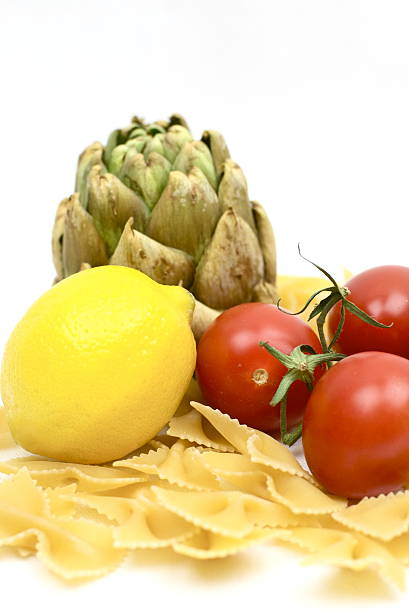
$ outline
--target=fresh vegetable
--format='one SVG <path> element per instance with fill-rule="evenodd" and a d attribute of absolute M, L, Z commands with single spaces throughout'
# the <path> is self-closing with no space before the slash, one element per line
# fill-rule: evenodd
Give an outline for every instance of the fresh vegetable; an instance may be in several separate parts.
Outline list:
<path fill-rule="evenodd" d="M 194 141 L 184 118 L 174 114 L 169 120 L 147 124 L 135 116 L 130 125 L 111 134 L 105 147 L 97 142 L 88 147 L 80 156 L 76 180 L 76 193 L 61 203 L 58 209 L 53 234 L 53 252 L 58 280 L 77 272 L 85 265 L 96 266 L 108 263 L 136 268 L 163 284 L 181 284 L 190 290 L 198 300 L 193 322 L 194 333 L 199 336 L 206 327 L 222 310 L 243 302 L 256 301 L 273 302 L 276 297 L 275 285 L 276 273 L 275 246 L 271 225 L 261 205 L 249 200 L 246 180 L 241 169 L 232 159 L 222 135 L 214 131 L 205 131 L 200 141 Z"/>
<path fill-rule="evenodd" d="M 329 492 L 350 498 L 360 498 L 398 490 L 409 482 L 409 361 L 399 356 L 380 352 L 362 352 L 346 358 L 332 367 L 318 382 L 310 395 L 305 412 L 302 435 L 305 457 L 309 467 L 316 478 Z"/>
<path fill-rule="evenodd" d="M 181 287 L 161 286 L 140 272 L 126 267 L 106 266 L 84 271 L 57 284 L 34 303 L 12 333 L 5 350 L 1 374 L 1 391 L 9 426 L 15 440 L 28 451 L 64 461 L 84 463 L 102 463 L 122 457 L 149 441 L 173 416 L 190 382 L 195 366 L 196 348 L 190 324 L 194 303 L 191 294 Z"/>
<path fill-rule="evenodd" d="M 270 403 L 287 369 L 284 365 L 261 346 L 259 341 L 264 341 L 287 355 L 298 345 L 309 345 L 314 351 L 319 352 L 321 348 L 317 336 L 305 322 L 282 311 L 272 304 L 249 303 L 237 306 L 226 311 L 216 319 L 201 338 L 198 349 L 196 375 L 205 400 L 209 405 L 226 413 L 243 423 L 263 431 L 276 432 L 280 429 L 280 405 L 271 406 Z M 299 423 L 302 418 L 309 391 L 304 381 L 296 380 L 290 389 L 287 400 L 287 425 L 289 429 Z"/>
<path fill-rule="evenodd" d="M 356 276 L 347 282 L 347 288 L 349 292 L 348 299 L 378 321 L 386 325 L 393 324 L 390 328 L 386 330 L 379 327 L 370 326 L 347 310 L 342 331 L 336 343 L 337 350 L 347 354 L 352 354 L 364 351 L 380 351 L 393 353 L 409 359 L 409 267 L 389 265 L 372 268 Z M 334 335 L 340 319 L 340 302 L 331 311 L 328 318 L 329 335 Z"/>

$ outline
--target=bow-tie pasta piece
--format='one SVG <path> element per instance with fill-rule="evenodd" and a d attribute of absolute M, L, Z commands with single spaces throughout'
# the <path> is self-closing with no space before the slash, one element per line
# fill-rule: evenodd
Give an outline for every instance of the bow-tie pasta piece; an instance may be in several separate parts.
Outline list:
<path fill-rule="evenodd" d="M 341 498 L 327 494 L 310 482 L 304 478 L 276 470 L 268 479 L 267 484 L 272 499 L 284 505 L 292 510 L 296 514 L 308 514 L 315 515 L 330 514 L 346 507 L 347 503 L 346 499 Z"/>
<path fill-rule="evenodd" d="M 248 439 L 247 446 L 247 452 L 253 462 L 254 462 L 285 473 L 303 478 L 315 484 L 317 484 L 310 473 L 303 469 L 297 460 L 288 448 L 268 435 L 261 432 L 257 432 Z"/>
<path fill-rule="evenodd" d="M 297 520 L 288 509 L 276 503 L 264 500 L 254 496 L 235 491 L 193 492 L 166 490 L 153 485 L 152 490 L 157 497 L 159 504 L 197 526 L 215 533 L 238 538 L 246 536 L 257 527 L 283 527 L 297 524 Z"/>
<path fill-rule="evenodd" d="M 346 500 L 327 495 L 303 478 L 296 476 L 255 463 L 247 456 L 229 453 L 217 453 L 210 451 L 201 453 L 200 459 L 207 468 L 224 479 L 224 488 L 235 489 L 283 504 L 296 514 L 329 514 L 346 506 Z"/>
<path fill-rule="evenodd" d="M 182 487 L 194 490 L 211 490 L 218 487 L 218 483 L 217 479 L 210 471 L 205 469 L 197 458 L 194 447 L 190 447 L 188 442 L 184 440 L 179 440 L 169 449 L 159 449 L 155 452 L 152 451 L 147 455 L 115 463 L 114 465 L 122 465 L 130 467 L 156 475 L 161 479 Z"/>
<path fill-rule="evenodd" d="M 142 474 L 153 475 L 158 475 L 158 468 L 166 459 L 169 453 L 169 447 L 161 446 L 155 450 L 151 450 L 147 453 L 134 456 L 126 459 L 115 461 L 113 464 L 114 467 L 122 468 L 126 468 L 130 470 L 136 470 Z"/>
<path fill-rule="evenodd" d="M 75 515 L 76 505 L 72 498 L 75 498 L 76 491 L 77 487 L 75 483 L 61 487 L 53 488 L 55 489 L 49 488 L 45 489 L 45 493 L 47 498 L 50 512 L 56 516 L 60 516 L 71 517 Z"/>
<path fill-rule="evenodd" d="M 404 566 L 386 547 L 375 541 L 358 533 L 351 533 L 336 529 L 295 527 L 297 528 L 277 530 L 274 537 L 279 540 L 297 545 L 310 553 L 303 561 L 305 565 L 320 563 L 346 568 L 358 571 L 363 570 L 374 570 L 387 582 L 403 590 L 405 585 L 405 573 Z"/>
<path fill-rule="evenodd" d="M 201 464 L 198 458 L 200 452 L 194 447 L 190 447 L 188 442 L 181 440 L 172 446 L 166 459 L 158 468 L 158 476 L 162 479 L 166 480 L 172 484 L 198 491 L 218 489 L 219 487 L 217 478 Z"/>
<path fill-rule="evenodd" d="M 0 472 L 11 474 L 18 472 L 22 467 L 26 467 L 32 476 L 40 486 L 47 487 L 53 487 L 64 486 L 72 483 L 76 483 L 79 491 L 95 492 L 118 488 L 138 482 L 142 482 L 147 480 L 146 475 L 136 475 L 135 472 L 129 469 L 118 469 L 113 467 L 101 466 L 96 466 L 50 461 L 32 456 L 13 459 L 0 463 Z"/>
<path fill-rule="evenodd" d="M 405 533 L 387 542 L 383 542 L 384 546 L 387 548 L 390 553 L 405 565 L 409 565 L 409 532 L 405 532 Z"/>
<path fill-rule="evenodd" d="M 38 558 L 52 571 L 63 578 L 70 579 L 82 577 L 100 576 L 112 570 L 120 564 L 124 557 L 124 552 L 113 549 L 112 528 L 85 520 L 53 515 L 50 509 L 46 492 L 35 483 L 27 469 L 23 468 L 16 474 L 0 484 L 0 544 L 19 548 L 35 549 Z"/>
<path fill-rule="evenodd" d="M 222 558 L 236 554 L 258 543 L 269 540 L 273 537 L 274 530 L 268 529 L 255 529 L 246 536 L 239 538 L 234 538 L 204 530 L 199 531 L 191 537 L 173 545 L 173 549 L 180 554 L 199 559 L 213 559 Z"/>
<path fill-rule="evenodd" d="M 163 507 L 156 505 L 158 503 L 140 499 L 132 501 L 132 509 L 131 513 L 127 519 L 113 530 L 114 544 L 116 547 L 126 549 L 149 549 L 169 547 L 176 543 L 191 537 L 198 530 L 192 523 Z"/>
<path fill-rule="evenodd" d="M 78 493 L 71 495 L 66 495 L 66 499 L 80 508 L 84 507 L 94 510 L 100 515 L 117 524 L 122 523 L 129 517 L 132 511 L 132 503 L 133 499 L 126 497 L 118 497 L 113 495 L 89 494 L 85 493 Z"/>
<path fill-rule="evenodd" d="M 249 455 L 252 461 L 284 472 L 302 477 L 314 482 L 313 477 L 305 470 L 302 467 L 288 448 L 270 436 L 264 433 L 241 424 L 236 420 L 223 413 L 210 407 L 196 402 L 192 402 L 192 406 L 206 418 L 213 426 L 221 434 L 241 453 L 245 455 Z"/>
<path fill-rule="evenodd" d="M 245 454 L 247 450 L 247 440 L 257 431 L 247 426 L 240 424 L 237 419 L 233 419 L 228 415 L 221 412 L 217 409 L 214 409 L 198 402 L 193 401 L 191 404 L 193 408 L 203 416 L 232 447 L 241 453 Z"/>
<path fill-rule="evenodd" d="M 191 443 L 222 451 L 230 452 L 234 451 L 234 447 L 196 410 L 193 409 L 185 415 L 177 417 L 171 419 L 167 433 L 172 436 L 189 441 Z"/>
<path fill-rule="evenodd" d="M 365 498 L 355 505 L 350 506 L 341 511 L 334 514 L 333 518 L 340 523 L 349 528 L 370 536 L 386 541 L 390 540 L 408 531 L 409 527 L 409 491 L 393 493 L 370 498 Z"/>

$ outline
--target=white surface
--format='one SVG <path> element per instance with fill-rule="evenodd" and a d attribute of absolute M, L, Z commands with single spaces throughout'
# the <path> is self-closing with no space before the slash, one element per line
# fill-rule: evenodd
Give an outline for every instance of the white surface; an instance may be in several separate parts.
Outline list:
<path fill-rule="evenodd" d="M 197 138 L 206 127 L 222 130 L 234 157 L 247 174 L 251 197 L 264 203 L 276 228 L 280 271 L 311 273 L 310 266 L 298 259 L 296 244 L 300 240 L 305 253 L 337 272 L 342 264 L 356 271 L 381 263 L 409 264 L 407 229 L 409 146 L 409 5 L 403 1 L 239 1 L 208 0 L 202 3 L 183 1 L 2 0 L 0 7 L 1 194 L 0 211 L 1 307 L 0 340 L 1 348 L 16 321 L 35 298 L 48 287 L 53 277 L 49 242 L 55 207 L 73 188 L 76 159 L 82 148 L 97 138 L 104 141 L 112 128 L 125 125 L 133 113 L 153 120 L 177 111 L 186 115 Z M 297 554 L 265 546 L 230 560 L 204 563 L 182 559 L 170 554 L 134 554 L 121 570 L 99 581 L 68 588 L 47 574 L 35 560 L 18 560 L 0 551 L 1 599 L 13 598 L 13 610 L 25 608 L 46 610 L 134 608 L 207 610 L 273 608 L 312 610 L 351 610 L 406 609 L 409 595 L 397 596 L 369 573 L 356 574 L 323 568 L 299 568 Z"/>

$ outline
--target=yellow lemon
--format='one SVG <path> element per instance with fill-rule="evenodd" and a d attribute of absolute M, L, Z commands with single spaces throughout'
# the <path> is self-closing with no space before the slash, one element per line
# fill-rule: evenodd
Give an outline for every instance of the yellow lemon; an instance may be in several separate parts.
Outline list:
<path fill-rule="evenodd" d="M 83 271 L 60 282 L 36 301 L 13 331 L 5 349 L 1 375 L 1 392 L 10 429 L 17 443 L 32 452 L 59 460 L 84 463 L 102 463 L 122 457 L 149 441 L 173 416 L 189 384 L 195 367 L 196 347 L 190 325 L 194 304 L 191 294 L 181 287 L 160 285 L 142 273 L 131 268 L 116 266 L 104 266 Z"/>

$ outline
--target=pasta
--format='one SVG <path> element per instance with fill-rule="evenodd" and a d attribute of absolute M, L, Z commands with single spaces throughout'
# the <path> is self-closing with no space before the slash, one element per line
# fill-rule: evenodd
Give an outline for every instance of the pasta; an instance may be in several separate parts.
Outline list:
<path fill-rule="evenodd" d="M 243 491 L 283 504 L 296 514 L 325 514 L 334 512 L 346 506 L 346 501 L 326 494 L 303 478 L 260 465 L 255 465 L 250 458 L 244 455 L 232 454 L 222 454 L 209 451 L 201 454 L 200 459 L 208 468 L 232 485 L 234 489 Z"/>
<path fill-rule="evenodd" d="M 409 491 L 393 493 L 386 495 L 381 495 L 375 498 L 365 498 L 358 503 L 334 514 L 333 518 L 347 527 L 358 531 L 364 534 L 375 537 L 384 541 L 388 541 L 407 532 L 409 528 Z"/>
<path fill-rule="evenodd" d="M 206 447 L 228 452 L 233 452 L 235 449 L 206 419 L 202 418 L 201 414 L 195 410 L 192 410 L 184 415 L 179 417 L 175 417 L 171 419 L 168 430 L 168 434 Z"/>
<path fill-rule="evenodd" d="M 153 485 L 152 489 L 157 497 L 159 504 L 197 526 L 215 533 L 231 537 L 239 538 L 247 535 L 257 527 L 272 527 L 293 525 L 297 524 L 297 520 L 287 508 L 278 504 L 261 499 L 255 496 L 234 491 L 225 492 L 221 491 L 209 493 L 205 492 L 177 491 L 164 489 Z"/>
<path fill-rule="evenodd" d="M 234 538 L 204 530 L 198 531 L 192 536 L 172 545 L 173 549 L 180 554 L 199 559 L 213 559 L 225 557 L 236 554 L 242 550 L 262 541 L 271 540 L 273 532 L 271 529 L 255 529 L 245 536 L 240 538 Z"/>
<path fill-rule="evenodd" d="M 347 508 L 347 501 L 325 493 L 289 450 L 274 439 L 196 401 L 189 410 L 186 403 L 171 421 L 166 434 L 161 434 L 130 456 L 106 466 L 91 466 L 50 461 L 34 456 L 14 458 L 0 463 L 0 472 L 9 476 L 0 481 L 0 545 L 12 547 L 21 555 L 35 555 L 52 571 L 64 579 L 101 576 L 118 566 L 130 550 L 170 547 L 179 554 L 198 559 L 213 559 L 235 554 L 257 543 L 268 542 L 296 545 L 306 553 L 305 563 L 325 563 L 354 570 L 375 569 L 382 578 L 402 589 L 404 584 L 404 565 L 409 563 L 409 491 L 366 499 Z M 0 445 L 11 438 L 0 409 Z"/>
<path fill-rule="evenodd" d="M 308 551 L 308 555 L 304 560 L 304 564 L 323 563 L 356 570 L 371 569 L 375 568 L 383 579 L 402 590 L 405 585 L 405 576 L 404 567 L 388 549 L 375 541 L 360 534 L 347 532 L 334 529 L 297 527 L 291 530 L 276 531 L 274 537 L 279 540 L 295 544 Z"/>
<path fill-rule="evenodd" d="M 146 481 L 147 477 L 143 475 L 136 476 L 132 470 L 118 470 L 113 467 L 97 466 L 57 462 L 44 460 L 33 456 L 13 459 L 6 462 L 0 462 L 0 472 L 7 474 L 14 474 L 24 467 L 28 470 L 38 484 L 44 487 L 50 487 L 63 486 L 74 482 L 78 485 L 78 490 L 95 491 L 113 489 L 138 482 Z"/>
<path fill-rule="evenodd" d="M 22 468 L 18 473 L 0 483 L 0 546 L 16 547 L 36 552 L 38 558 L 53 572 L 64 578 L 74 578 L 92 576 L 100 576 L 114 569 L 124 559 L 124 551 L 116 550 L 113 545 L 112 530 L 104 525 L 85 520 L 52 514 L 46 494 L 34 481 L 26 468 Z"/>

